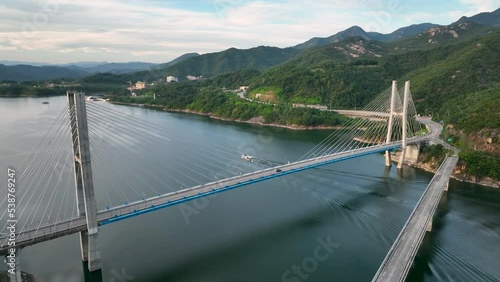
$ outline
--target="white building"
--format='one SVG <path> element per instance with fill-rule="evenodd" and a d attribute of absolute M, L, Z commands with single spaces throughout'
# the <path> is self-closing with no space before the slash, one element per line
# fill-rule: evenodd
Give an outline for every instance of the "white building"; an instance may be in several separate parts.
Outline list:
<path fill-rule="evenodd" d="M 200 79 L 198 77 L 190 75 L 189 75 L 185 77 L 187 78 L 187 79 L 192 81 Z"/>
<path fill-rule="evenodd" d="M 178 82 L 178 78 L 173 76 L 167 76 L 167 81 L 168 83 L 173 82 Z"/>

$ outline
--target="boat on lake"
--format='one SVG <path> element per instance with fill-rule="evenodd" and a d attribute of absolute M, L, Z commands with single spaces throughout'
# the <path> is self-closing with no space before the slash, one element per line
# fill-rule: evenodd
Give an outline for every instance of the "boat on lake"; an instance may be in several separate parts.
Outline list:
<path fill-rule="evenodd" d="M 247 154 L 242 154 L 241 157 L 242 159 L 250 161 L 254 159 L 254 157 Z"/>

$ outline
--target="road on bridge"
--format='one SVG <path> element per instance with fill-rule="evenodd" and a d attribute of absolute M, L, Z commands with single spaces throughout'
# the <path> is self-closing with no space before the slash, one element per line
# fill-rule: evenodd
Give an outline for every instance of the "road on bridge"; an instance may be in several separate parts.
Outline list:
<path fill-rule="evenodd" d="M 405 280 L 413 262 L 415 256 L 421 244 L 426 232 L 427 228 L 432 222 L 432 218 L 439 202 L 445 186 L 448 182 L 454 168 L 458 161 L 458 157 L 447 157 L 434 176 L 425 191 L 396 240 L 374 278 L 371 282 L 400 282 Z"/>
<path fill-rule="evenodd" d="M 354 149 L 349 151 L 336 153 L 282 165 L 213 182 L 173 192 L 163 195 L 157 196 L 98 212 L 98 219 L 99 225 L 103 225 L 163 208 L 213 194 L 222 192 L 258 182 L 321 166 L 340 161 L 395 149 L 401 147 L 401 140 L 389 143 Z M 17 235 L 16 244 L 20 248 L 85 230 L 86 230 L 86 221 L 84 217 L 74 219 L 47 226 L 38 227 L 34 229 L 23 231 Z M 7 243 L 7 237 L 0 237 L 0 254 L 6 254 L 9 247 Z M 426 136 L 407 139 L 409 144 L 425 140 Z"/>

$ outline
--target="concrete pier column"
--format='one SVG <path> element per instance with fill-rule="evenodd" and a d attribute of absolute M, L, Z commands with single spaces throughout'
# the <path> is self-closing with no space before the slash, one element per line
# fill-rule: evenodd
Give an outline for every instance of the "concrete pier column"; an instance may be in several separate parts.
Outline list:
<path fill-rule="evenodd" d="M 88 235 L 87 231 L 84 231 L 80 232 L 80 239 L 81 255 L 82 261 L 87 262 L 88 260 L 88 245 L 89 247 L 88 239 Z"/>
<path fill-rule="evenodd" d="M 85 100 L 85 96 L 83 92 L 67 92 L 70 113 L 71 135 L 72 133 L 74 161 L 77 209 L 79 216 L 86 216 L 87 230 L 80 233 L 81 249 L 82 261 L 88 261 L 89 271 L 95 271 L 101 269 L 102 265 L 98 243 L 98 237 L 97 206 L 94 193 L 89 138 L 86 109 Z"/>
<path fill-rule="evenodd" d="M 449 180 L 447 181 L 446 182 L 444 186 L 444 191 L 446 191 L 447 192 L 449 188 Z"/>
<path fill-rule="evenodd" d="M 390 105 L 390 110 L 389 115 L 387 132 L 386 143 L 392 142 L 391 141 L 392 131 L 394 114 L 395 102 L 395 98 L 397 94 L 397 81 L 393 81 L 392 84 L 391 100 Z M 391 166 L 391 159 L 390 152 L 389 150 L 385 152 L 385 156 L 386 160 L 385 165 L 389 167 Z"/>
<path fill-rule="evenodd" d="M 398 165 L 398 169 L 401 169 L 404 162 L 405 158 L 407 143 L 407 118 L 408 102 L 410 87 L 410 81 L 406 81 L 405 83 L 404 98 L 403 102 L 402 123 L 402 148 L 400 157 Z"/>
<path fill-rule="evenodd" d="M 433 219 L 431 219 L 428 224 L 426 230 L 427 232 L 431 232 L 432 231 Z"/>
<path fill-rule="evenodd" d="M 408 145 L 406 149 L 405 160 L 406 158 L 407 163 L 408 163 L 412 164 L 417 162 L 418 160 L 419 155 L 420 147 L 418 144 L 414 144 L 412 145 Z"/>

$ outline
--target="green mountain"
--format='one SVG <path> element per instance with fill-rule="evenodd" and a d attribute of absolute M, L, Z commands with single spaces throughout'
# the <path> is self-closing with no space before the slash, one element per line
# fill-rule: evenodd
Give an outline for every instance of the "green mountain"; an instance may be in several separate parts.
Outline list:
<path fill-rule="evenodd" d="M 420 33 L 413 37 L 393 42 L 388 45 L 392 48 L 391 52 L 405 52 L 417 50 L 428 50 L 440 46 L 460 43 L 476 37 L 482 36 L 499 30 L 498 27 L 484 25 L 470 21 L 466 21 L 464 22 L 459 22 L 446 26 L 437 26 Z"/>
<path fill-rule="evenodd" d="M 417 110 L 421 113 L 434 114 L 448 122 L 453 123 L 449 101 L 462 100 L 472 94 L 479 95 L 486 93 L 499 93 L 500 75 L 500 32 L 496 32 L 455 44 L 450 44 L 446 42 L 433 44 L 434 48 L 403 53 L 394 52 L 391 44 L 367 41 L 359 37 L 353 37 L 343 41 L 322 47 L 311 49 L 280 65 L 264 71 L 250 82 L 251 89 L 275 89 L 270 95 L 275 95 L 280 102 L 289 103 L 295 102 L 326 105 L 335 108 L 347 108 L 362 107 L 376 95 L 388 87 L 393 79 L 401 81 L 408 80 L 412 81 L 412 92 L 416 102 Z M 468 104 L 473 109 L 475 101 L 485 101 L 481 99 L 476 99 Z M 489 118 L 498 121 L 498 117 L 489 112 Z M 460 112 L 468 113 L 468 109 Z M 464 123 L 456 123 L 460 127 Z M 443 34 L 448 33 L 441 29 Z"/>
<path fill-rule="evenodd" d="M 264 69 L 279 64 L 296 55 L 300 51 L 289 48 L 282 49 L 275 47 L 262 46 L 244 50 L 233 48 L 220 52 L 211 53 L 189 58 L 179 63 L 158 70 L 156 75 L 171 75 L 183 78 L 188 75 L 209 77 L 242 69 Z"/>
<path fill-rule="evenodd" d="M 173 75 L 182 78 L 188 75 L 210 77 L 242 69 L 250 69 L 261 70 L 275 66 L 285 62 L 299 63 L 309 58 L 313 60 L 334 59 L 342 61 L 351 58 L 367 59 L 389 53 L 400 52 L 405 52 L 413 50 L 431 49 L 441 45 L 452 44 L 491 32 L 497 29 L 496 27 L 486 26 L 473 22 L 463 22 L 447 26 L 443 26 L 427 23 L 405 27 L 399 29 L 390 34 L 383 34 L 372 32 L 365 32 L 362 28 L 355 26 L 327 38 L 314 38 L 308 41 L 290 48 L 267 47 L 263 46 L 244 50 L 233 48 L 219 52 L 190 57 L 173 65 L 169 64 L 162 65 L 153 72 L 147 73 L 140 73 L 148 80 L 155 80 L 167 75 Z M 323 50 L 323 58 L 311 56 L 310 49 Z M 366 46 L 358 43 L 362 40 L 367 41 Z M 363 47 L 358 51 L 357 46 Z"/>
<path fill-rule="evenodd" d="M 329 44 L 338 42 L 346 39 L 349 37 L 355 36 L 360 37 L 366 40 L 374 40 L 388 42 L 412 37 L 416 35 L 421 32 L 428 30 L 439 25 L 430 23 L 422 23 L 400 28 L 393 32 L 389 34 L 384 34 L 376 32 L 365 32 L 362 28 L 358 26 L 354 26 L 349 28 L 334 35 L 324 38 L 315 37 L 303 43 L 297 45 L 292 48 L 294 48 L 302 50 L 311 48 L 324 46 Z"/>
<path fill-rule="evenodd" d="M 332 43 L 324 46 L 311 48 L 303 52 L 282 64 L 289 67 L 306 65 L 305 66 L 320 64 L 324 62 L 330 62 L 334 61 L 339 63 L 350 61 L 356 59 L 373 59 L 380 58 L 388 52 L 390 52 L 390 46 L 386 43 L 374 41 L 370 41 L 361 36 L 351 36 L 339 42 Z"/>
<path fill-rule="evenodd" d="M 325 38 L 315 37 L 303 43 L 297 45 L 292 48 L 303 50 L 311 48 L 322 46 L 341 41 L 349 37 L 355 36 L 363 38 L 369 40 L 371 36 L 366 32 L 359 26 L 353 26 L 343 31 L 339 32 L 334 35 Z"/>
<path fill-rule="evenodd" d="M 142 75 L 144 80 L 155 80 L 168 75 L 176 76 L 182 79 L 188 75 L 210 77 L 242 69 L 251 69 L 260 70 L 280 64 L 308 49 L 313 47 L 329 45 L 332 42 L 339 42 L 354 36 L 369 40 L 375 39 L 385 41 L 390 41 L 409 37 L 436 25 L 425 23 L 427 24 L 414 25 L 399 29 L 392 33 L 387 35 L 373 32 L 368 33 L 359 27 L 354 26 L 333 36 L 326 38 L 314 38 L 306 42 L 290 48 L 284 48 L 261 46 L 249 49 L 241 49 L 231 48 L 224 51 L 200 55 L 192 53 L 181 56 L 182 61 L 175 61 L 161 65 L 152 72 L 143 72 L 137 73 L 138 77 Z"/>
<path fill-rule="evenodd" d="M 484 25 L 489 26 L 495 26 L 499 27 L 500 25 L 500 8 L 492 12 L 486 12 L 475 15 L 471 17 L 463 17 L 456 23 L 469 22 L 473 22 Z"/>
<path fill-rule="evenodd" d="M 128 62 L 126 63 L 106 63 L 95 66 L 81 67 L 83 66 L 73 65 L 73 64 L 65 66 L 65 68 L 85 72 L 88 74 L 101 73 L 113 73 L 117 74 L 130 73 L 150 69 L 156 65 L 152 63 L 136 62 Z"/>
<path fill-rule="evenodd" d="M 172 66 L 185 60 L 191 58 L 200 56 L 200 54 L 196 53 L 186 53 L 169 62 L 160 65 L 159 68 L 165 68 L 171 66 Z"/>
<path fill-rule="evenodd" d="M 500 77 L 500 31 L 492 34 L 465 42 L 462 44 L 445 46 L 424 52 L 412 52 L 407 54 L 405 58 L 399 57 L 391 63 L 415 62 L 413 69 L 407 72 L 401 78 L 411 80 L 417 108 L 426 113 L 437 112 L 439 116 L 448 121 L 453 123 L 453 119 L 447 118 L 450 112 L 449 101 L 465 99 L 468 95 L 480 92 L 489 89 L 499 89 Z"/>
<path fill-rule="evenodd" d="M 400 40 L 413 37 L 420 33 L 428 30 L 434 27 L 438 27 L 439 25 L 431 23 L 423 23 L 421 24 L 415 24 L 408 26 L 400 28 L 389 34 L 383 34 L 375 32 L 368 32 L 369 38 L 370 40 L 374 40 L 388 42 L 393 41 Z"/>
<path fill-rule="evenodd" d="M 431 23 L 423 23 L 421 24 L 416 24 L 400 28 L 389 34 L 384 34 L 376 32 L 367 32 L 358 26 L 354 26 L 331 36 L 323 38 L 317 37 L 311 39 L 303 43 L 297 45 L 293 47 L 302 50 L 310 48 L 323 46 L 341 41 L 352 36 L 358 36 L 363 38 L 366 40 L 373 40 L 387 42 L 391 42 L 404 39 L 412 38 L 419 34 L 434 28 L 439 28 L 443 26 Z M 500 8 L 492 12 L 487 12 L 478 14 L 471 17 L 463 17 L 453 24 L 457 24 L 470 22 L 485 26 L 500 27 Z"/>
<path fill-rule="evenodd" d="M 169 63 L 156 67 L 151 68 L 150 70 L 138 72 L 132 74 L 112 75 L 105 74 L 101 75 L 95 75 L 81 79 L 80 82 L 85 83 L 124 83 L 127 81 L 133 81 L 142 80 L 151 82 L 158 80 L 164 80 L 166 76 L 170 75 L 178 77 L 181 81 L 185 81 L 188 75 L 196 76 L 211 77 L 244 69 L 260 70 L 274 66 L 283 62 L 299 53 L 299 51 L 290 48 L 282 49 L 275 47 L 269 47 L 261 46 L 259 47 L 244 50 L 233 48 L 220 52 L 204 54 L 205 55 L 191 55 L 178 60 L 173 64 Z"/>

